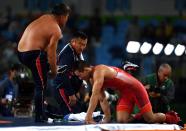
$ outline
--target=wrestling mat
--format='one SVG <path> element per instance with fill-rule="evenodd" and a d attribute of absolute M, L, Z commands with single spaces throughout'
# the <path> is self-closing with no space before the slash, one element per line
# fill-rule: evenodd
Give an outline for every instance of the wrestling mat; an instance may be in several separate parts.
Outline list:
<path fill-rule="evenodd" d="M 75 121 L 67 121 L 42 123 L 34 123 L 33 119 L 29 118 L 1 118 L 0 116 L 0 131 L 43 131 L 115 131 L 134 130 L 179 130 L 183 129 L 179 126 L 175 124 L 119 124 L 115 123 L 105 124 L 96 124 L 86 125 L 81 122 Z"/>

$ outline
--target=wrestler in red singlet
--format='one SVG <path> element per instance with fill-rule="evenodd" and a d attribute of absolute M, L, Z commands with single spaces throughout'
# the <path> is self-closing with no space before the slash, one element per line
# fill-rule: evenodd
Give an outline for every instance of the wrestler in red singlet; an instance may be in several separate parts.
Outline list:
<path fill-rule="evenodd" d="M 77 76 L 84 80 L 89 81 L 91 82 L 92 86 L 92 93 L 89 104 L 86 117 L 85 120 L 86 123 L 91 124 L 95 123 L 95 122 L 92 117 L 92 115 L 95 109 L 98 104 L 99 103 L 103 112 L 105 116 L 102 122 L 105 123 L 109 122 L 111 118 L 110 106 L 105 96 L 104 89 L 106 88 L 110 88 L 114 90 L 118 90 L 119 94 L 120 92 L 120 97 L 117 106 L 116 116 L 117 122 L 124 123 L 128 123 L 137 118 L 136 116 L 143 117 L 146 122 L 151 123 L 162 123 L 166 122 L 167 123 L 173 124 L 179 123 L 180 119 L 176 112 L 169 112 L 165 114 L 163 113 L 153 113 L 151 105 L 146 91 L 144 86 L 135 78 L 129 74 L 122 70 L 116 67 L 114 67 L 103 65 L 91 66 L 85 62 L 83 61 L 78 61 L 76 66 L 74 67 L 74 71 Z M 140 108 L 140 113 L 134 117 L 131 114 L 132 111 L 135 104 Z"/>
<path fill-rule="evenodd" d="M 111 79 L 105 79 L 104 82 L 103 87 L 105 87 L 110 88 L 114 90 L 118 90 L 120 93 L 120 98 L 118 101 L 117 107 L 117 111 L 126 111 L 129 113 L 131 113 L 133 110 L 134 105 L 137 104 L 137 105 L 140 109 L 141 113 L 147 112 L 151 110 L 151 105 L 149 100 L 148 95 L 143 85 L 136 79 L 128 73 L 120 69 L 115 67 L 110 67 L 113 68 L 116 72 L 117 70 L 117 74 L 115 78 Z"/>

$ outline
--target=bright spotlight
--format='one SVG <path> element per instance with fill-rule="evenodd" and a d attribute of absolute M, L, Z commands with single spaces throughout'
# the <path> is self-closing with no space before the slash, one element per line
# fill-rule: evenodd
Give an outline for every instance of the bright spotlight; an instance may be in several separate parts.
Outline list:
<path fill-rule="evenodd" d="M 154 46 L 153 49 L 153 53 L 156 55 L 160 54 L 163 48 L 163 45 L 162 44 L 157 42 Z"/>
<path fill-rule="evenodd" d="M 140 47 L 140 43 L 136 41 L 129 41 L 127 45 L 126 49 L 128 53 L 137 53 L 138 52 Z"/>
<path fill-rule="evenodd" d="M 180 56 L 184 53 L 185 49 L 185 46 L 180 44 L 179 43 L 176 47 L 174 52 L 176 56 Z"/>
<path fill-rule="evenodd" d="M 151 43 L 145 42 L 144 42 L 141 47 L 140 50 L 142 54 L 146 54 L 149 53 L 149 52 L 152 47 Z"/>
<path fill-rule="evenodd" d="M 173 52 L 174 48 L 174 45 L 170 44 L 167 44 L 164 50 L 165 55 L 169 55 Z"/>

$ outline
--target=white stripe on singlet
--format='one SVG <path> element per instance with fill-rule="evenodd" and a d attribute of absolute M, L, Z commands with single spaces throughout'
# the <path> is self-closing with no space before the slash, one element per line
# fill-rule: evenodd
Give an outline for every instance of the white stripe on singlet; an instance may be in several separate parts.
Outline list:
<path fill-rule="evenodd" d="M 129 80 L 128 76 L 127 78 L 125 74 L 121 72 L 117 72 L 116 78 L 121 79 L 119 80 L 125 81 Z"/>

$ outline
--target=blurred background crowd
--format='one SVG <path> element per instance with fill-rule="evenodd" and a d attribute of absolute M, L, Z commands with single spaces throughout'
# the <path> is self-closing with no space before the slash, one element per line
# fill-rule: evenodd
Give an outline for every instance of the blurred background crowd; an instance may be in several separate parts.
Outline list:
<path fill-rule="evenodd" d="M 186 50 L 182 55 L 177 56 L 173 53 L 168 56 L 162 51 L 160 54 L 156 55 L 151 51 L 147 54 L 141 54 L 140 52 L 132 53 L 127 52 L 126 48 L 129 41 L 136 41 L 142 44 L 145 42 L 151 43 L 153 47 L 157 41 L 165 47 L 169 43 L 175 46 L 179 44 L 186 46 L 186 0 L 107 0 L 101 0 L 97 1 L 93 0 L 29 0 L 7 0 L 0 4 L 0 81 L 3 81 L 7 77 L 6 73 L 13 69 L 12 65 L 19 64 L 19 62 L 16 54 L 17 44 L 26 26 L 33 20 L 37 18 L 42 14 L 48 12 L 51 6 L 57 3 L 66 2 L 72 9 L 72 13 L 63 33 L 63 37 L 58 46 L 58 51 L 64 47 L 66 43 L 68 43 L 73 31 L 78 30 L 84 31 L 88 36 L 89 38 L 86 51 L 84 52 L 86 61 L 87 59 L 92 65 L 99 64 L 106 64 L 116 66 L 122 66 L 122 62 L 127 60 L 139 65 L 140 69 L 133 74 L 138 78 L 144 77 L 146 75 L 155 72 L 161 63 L 169 63 L 172 68 L 172 72 L 171 79 L 173 80 L 175 87 L 175 98 L 173 101 L 173 105 L 175 105 L 175 109 L 184 117 L 184 112 L 186 109 L 186 102 L 185 98 L 186 90 L 185 86 L 186 84 Z M 21 90 L 30 89 L 32 81 L 29 71 L 25 71 L 24 67 L 21 66 L 19 70 L 19 78 L 17 78 L 17 82 Z M 24 84 L 25 80 L 27 84 Z M 31 96 L 28 92 L 27 93 Z"/>

